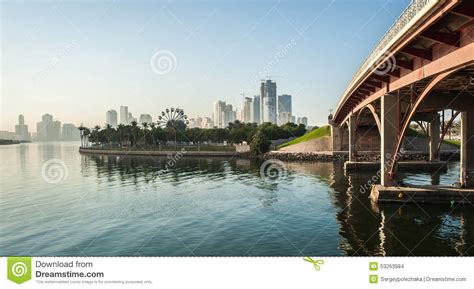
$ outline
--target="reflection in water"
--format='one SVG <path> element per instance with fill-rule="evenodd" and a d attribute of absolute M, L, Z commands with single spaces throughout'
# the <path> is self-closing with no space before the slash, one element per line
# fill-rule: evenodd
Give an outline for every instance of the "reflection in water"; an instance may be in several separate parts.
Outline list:
<path fill-rule="evenodd" d="M 80 255 L 213 256 L 250 255 L 255 256 L 358 255 L 381 256 L 404 255 L 471 255 L 474 242 L 473 211 L 471 206 L 451 208 L 451 204 L 431 205 L 372 204 L 363 188 L 372 177 L 371 173 L 345 175 L 341 163 L 286 163 L 286 176 L 273 183 L 260 176 L 260 162 L 243 159 L 215 158 L 182 158 L 174 163 L 171 157 L 128 157 L 79 155 L 76 143 L 51 143 L 47 144 L 25 144 L 0 147 L 2 160 L 1 173 L 2 182 L 0 202 L 0 255 Z M 459 164 L 451 163 L 447 172 L 434 176 L 425 173 L 401 175 L 405 182 L 413 184 L 440 183 L 447 184 L 456 182 Z M 67 179 L 58 184 L 46 183 L 41 176 L 42 163 L 54 158 L 61 159 L 68 169 Z"/>

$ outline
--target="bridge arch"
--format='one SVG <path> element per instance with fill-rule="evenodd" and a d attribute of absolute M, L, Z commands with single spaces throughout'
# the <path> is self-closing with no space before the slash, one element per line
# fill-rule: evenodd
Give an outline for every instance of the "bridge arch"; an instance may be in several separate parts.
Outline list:
<path fill-rule="evenodd" d="M 375 107 L 373 104 L 369 103 L 358 111 L 357 114 L 357 120 L 358 120 L 362 112 L 366 109 L 368 109 L 371 113 L 376 123 L 379 133 L 380 135 L 381 131 L 381 123 L 380 118 L 376 111 Z"/>
<path fill-rule="evenodd" d="M 392 180 L 395 180 L 395 176 L 396 166 L 398 161 L 397 157 L 400 151 L 403 142 L 404 136 L 415 114 L 418 110 L 420 106 L 423 102 L 430 94 L 436 86 L 453 74 L 464 67 L 457 67 L 445 71 L 441 73 L 434 77 L 419 95 L 417 96 L 415 101 L 411 107 L 407 112 L 407 115 L 404 120 L 398 133 L 395 149 L 392 155 L 391 163 L 389 171 L 389 175 L 391 176 Z"/>

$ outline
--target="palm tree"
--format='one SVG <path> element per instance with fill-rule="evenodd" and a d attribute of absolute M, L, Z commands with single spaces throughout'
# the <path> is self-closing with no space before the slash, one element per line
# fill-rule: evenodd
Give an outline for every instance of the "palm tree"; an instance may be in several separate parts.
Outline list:
<path fill-rule="evenodd" d="M 85 128 L 82 124 L 82 122 L 79 128 L 78 128 L 80 132 L 81 146 L 82 148 L 84 145 L 84 132 Z"/>
<path fill-rule="evenodd" d="M 115 135 L 115 129 L 109 124 L 108 123 L 105 127 L 105 136 L 108 142 L 110 149 L 113 139 L 114 141 Z"/>
<path fill-rule="evenodd" d="M 119 142 L 121 147 L 123 148 L 124 141 L 126 134 L 126 126 L 123 124 L 119 124 L 117 128 L 117 132 L 118 140 Z"/>
<path fill-rule="evenodd" d="M 131 124 L 131 131 L 133 139 L 132 147 L 135 147 L 136 145 L 136 140 L 137 128 L 139 131 L 138 123 L 136 121 L 132 121 Z"/>
<path fill-rule="evenodd" d="M 147 139 L 148 128 L 148 124 L 147 122 L 143 122 L 142 124 L 143 130 L 143 134 L 144 146 L 146 149 Z"/>
<path fill-rule="evenodd" d="M 154 122 L 153 122 L 149 125 L 151 129 L 152 144 L 152 148 L 154 148 L 155 144 L 155 139 L 156 127 Z"/>
<path fill-rule="evenodd" d="M 84 130 L 83 134 L 84 138 L 84 146 L 88 146 L 88 140 L 91 133 L 89 128 L 85 127 Z"/>

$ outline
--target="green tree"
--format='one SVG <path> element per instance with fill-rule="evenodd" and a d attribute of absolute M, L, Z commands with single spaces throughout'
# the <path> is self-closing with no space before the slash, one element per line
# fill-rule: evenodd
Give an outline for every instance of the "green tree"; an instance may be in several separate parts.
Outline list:
<path fill-rule="evenodd" d="M 269 151 L 271 142 L 270 142 L 266 136 L 261 130 L 256 130 L 258 131 L 254 134 L 250 143 L 250 152 L 254 155 L 261 155 Z"/>

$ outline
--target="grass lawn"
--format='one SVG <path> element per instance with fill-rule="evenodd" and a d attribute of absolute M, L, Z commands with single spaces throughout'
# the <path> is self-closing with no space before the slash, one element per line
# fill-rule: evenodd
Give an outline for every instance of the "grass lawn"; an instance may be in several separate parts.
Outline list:
<path fill-rule="evenodd" d="M 287 146 L 292 145 L 311 140 L 316 139 L 327 136 L 331 135 L 330 125 L 326 125 L 307 133 L 302 136 L 295 139 L 291 141 L 278 146 L 278 148 L 282 148 Z"/>
<path fill-rule="evenodd" d="M 411 128 L 407 128 L 407 130 L 405 134 L 405 136 L 419 137 L 423 138 L 427 138 L 427 137 L 424 133 L 420 132 L 417 131 Z M 453 146 L 459 149 L 460 147 L 460 141 L 458 140 L 446 140 L 446 139 L 442 141 L 444 142 L 442 143 Z"/>
<path fill-rule="evenodd" d="M 326 125 L 307 133 L 304 135 L 291 141 L 278 146 L 278 149 L 291 145 L 297 144 L 299 143 L 308 141 L 313 139 L 317 139 L 326 136 L 330 136 L 331 132 L 330 131 L 330 126 Z M 418 137 L 423 138 L 428 138 L 425 134 L 417 131 L 411 128 L 408 128 L 404 136 Z M 456 140 L 444 140 L 443 143 L 453 146 L 460 149 L 460 141 Z"/>
<path fill-rule="evenodd" d="M 459 149 L 460 149 L 460 141 L 458 140 L 444 140 L 443 143 L 451 145 Z"/>

